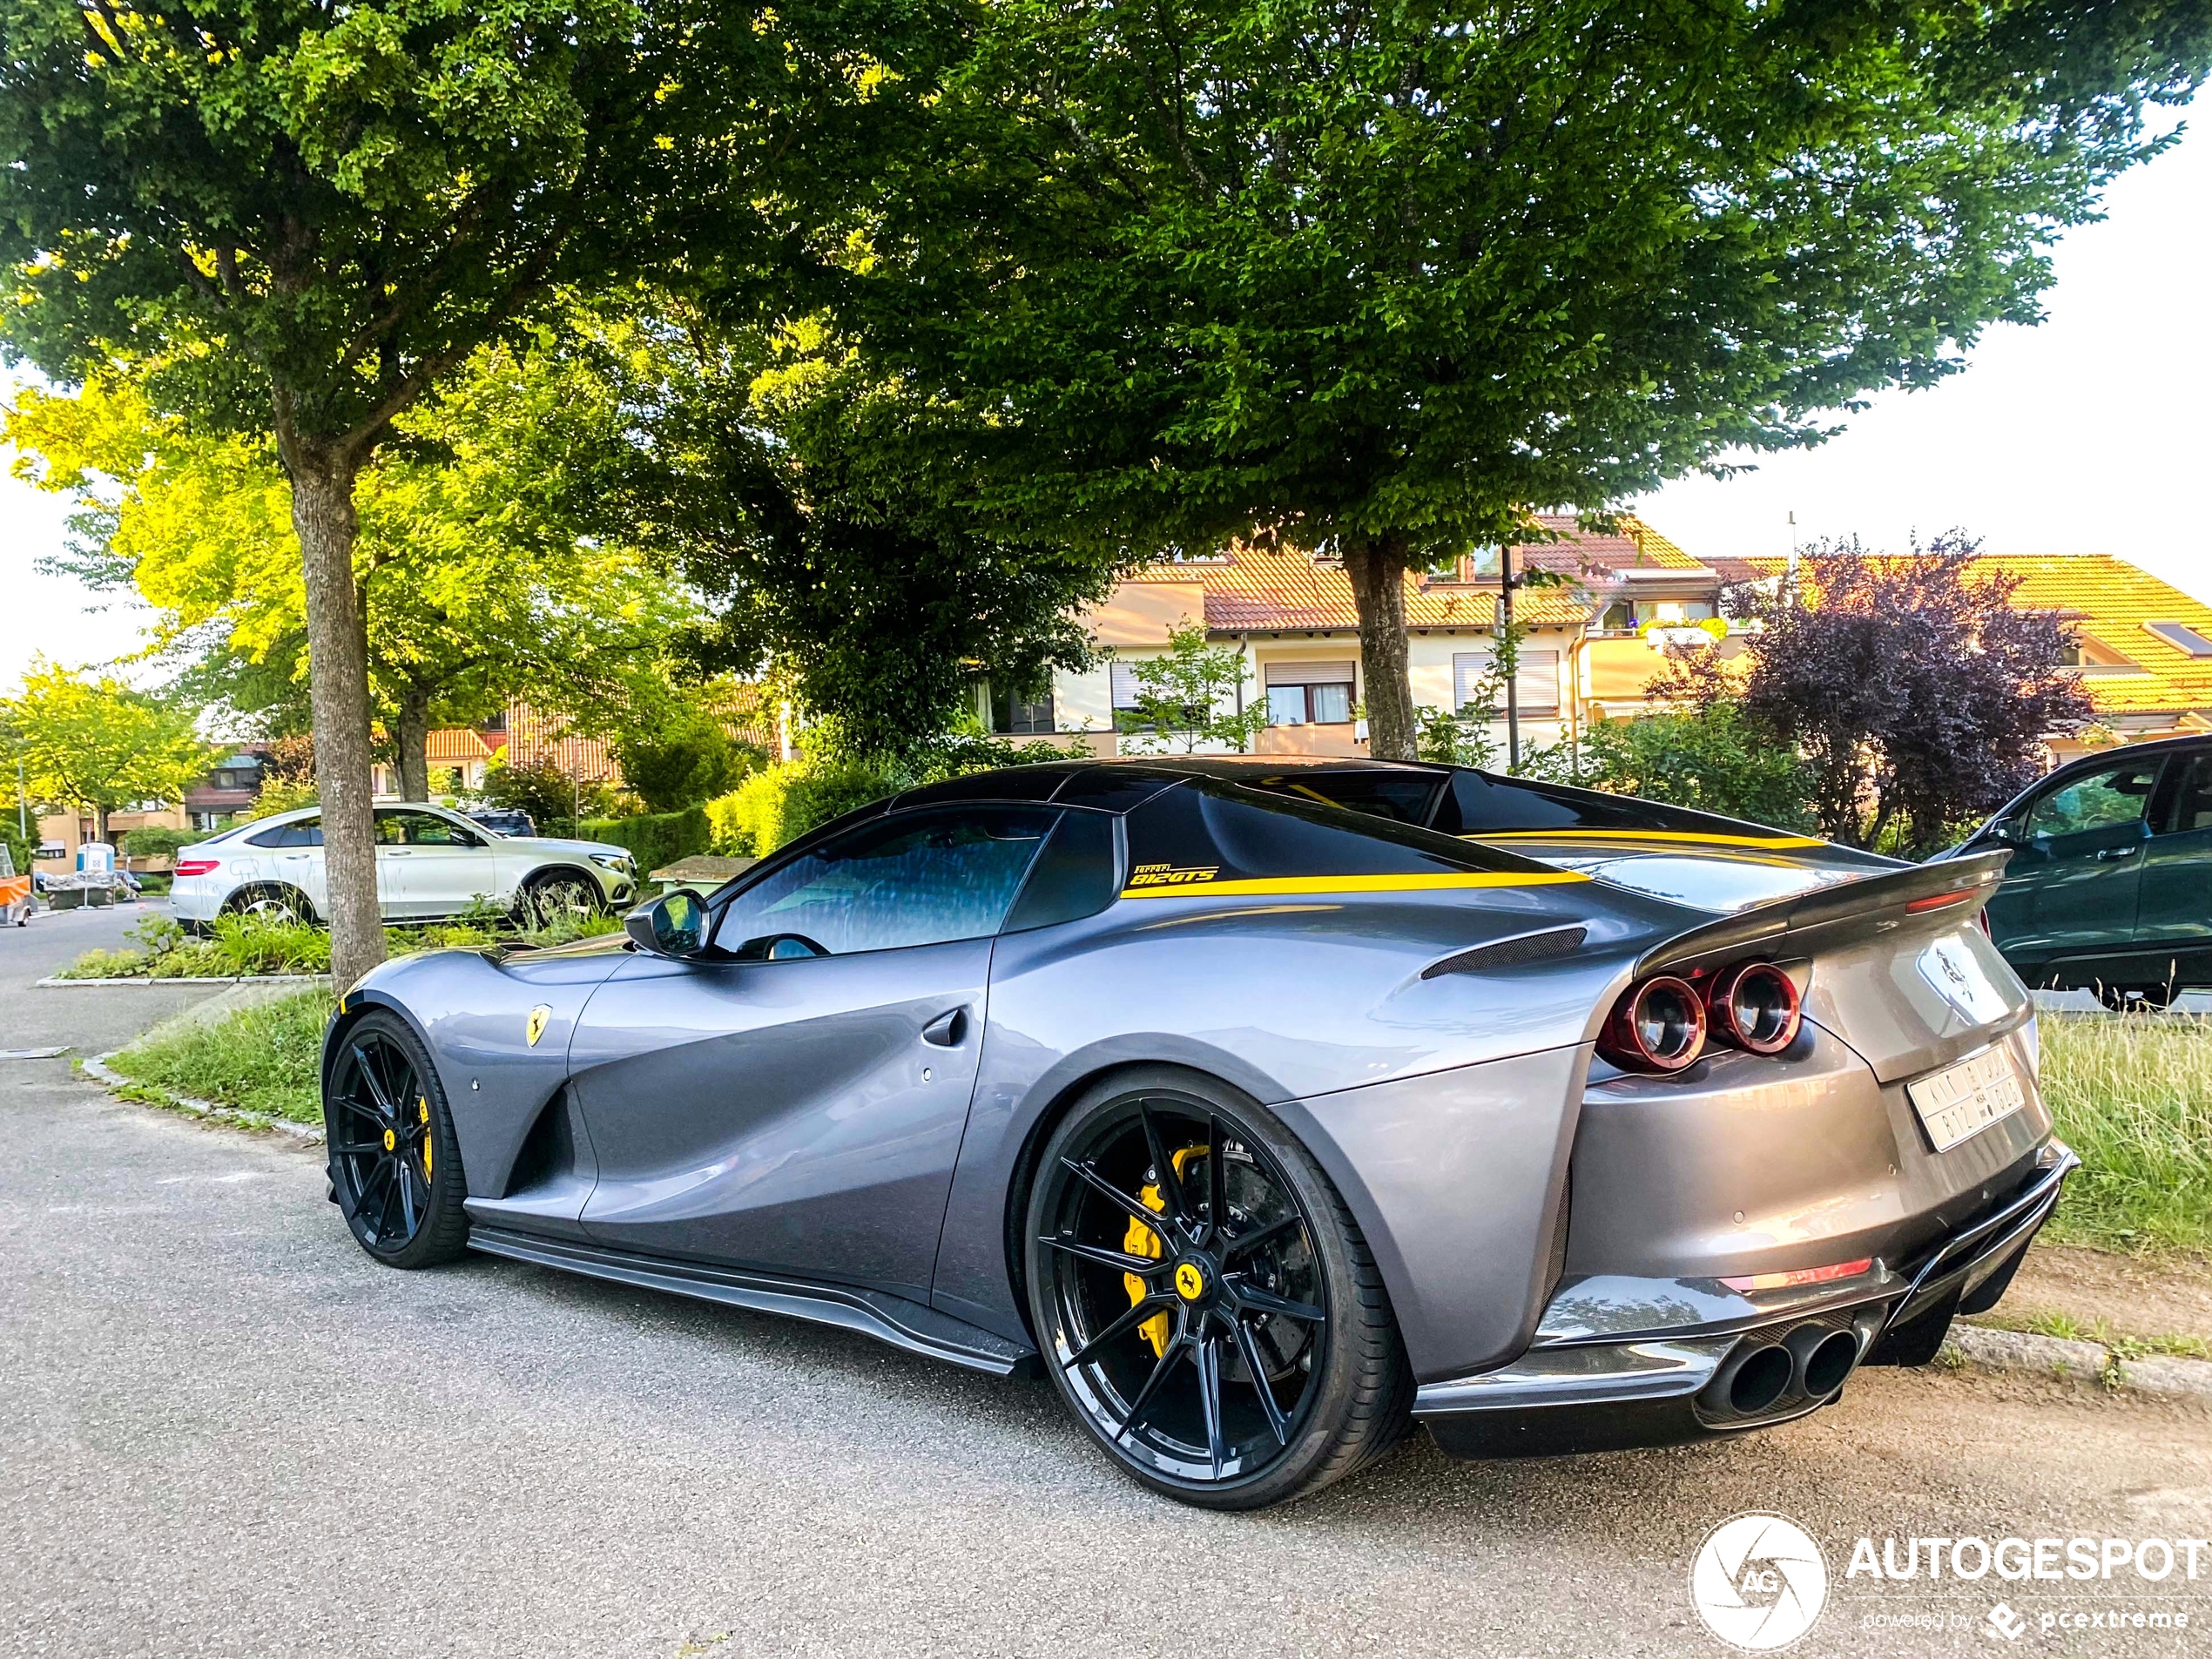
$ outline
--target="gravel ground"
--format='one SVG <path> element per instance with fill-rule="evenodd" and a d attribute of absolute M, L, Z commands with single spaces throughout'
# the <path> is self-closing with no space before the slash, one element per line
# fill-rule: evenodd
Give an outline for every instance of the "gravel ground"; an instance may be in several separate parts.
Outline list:
<path fill-rule="evenodd" d="M 1262 1516 L 1207 1516 L 1150 1499 L 1116 1477 L 1038 1384 L 975 1378 L 851 1336 L 481 1259 L 416 1276 L 377 1268 L 346 1237 L 313 1153 L 114 1102 L 50 1061 L 0 1065 L 0 1393 L 11 1405 L 0 1461 L 0 1652 L 63 1655 L 1715 1655 L 1729 1652 L 1696 1622 L 1684 1583 L 1692 1551 L 1716 1521 L 1749 1508 L 1790 1516 L 1823 1544 L 1830 1605 L 1798 1653 L 1988 1653 L 1982 1618 L 2000 1598 L 2029 1620 L 2016 1651 L 2188 1653 L 2212 1646 L 2212 1553 L 2197 1582 L 1881 1584 L 1844 1574 L 1858 1536 L 2212 1536 L 2212 1415 L 2038 1378 L 1869 1372 L 1834 1409 L 1768 1434 L 1683 1449 L 1539 1463 L 1453 1465 L 1421 1440 L 1367 1476 Z M 109 1048 L 190 994 L 27 990 L 27 953 L 0 958 L 0 1003 L 19 1039 Z M 2040 1631 L 2042 1614 L 2184 1610 L 2190 1631 Z M 1869 1628 L 1870 1617 L 1958 1615 L 1943 1632 Z"/>

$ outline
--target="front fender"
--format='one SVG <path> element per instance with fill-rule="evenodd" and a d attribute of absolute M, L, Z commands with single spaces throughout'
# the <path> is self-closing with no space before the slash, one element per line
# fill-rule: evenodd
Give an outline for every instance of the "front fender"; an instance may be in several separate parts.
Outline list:
<path fill-rule="evenodd" d="M 388 1008 L 408 1023 L 428 1050 L 450 1106 L 471 1198 L 504 1197 L 517 1154 L 533 1123 L 569 1076 L 569 1049 L 576 1025 L 590 997 L 625 958 L 618 954 L 518 956 L 503 961 L 486 953 L 457 949 L 427 953 L 382 967 L 343 998 L 325 1036 L 322 1079 L 327 1090 L 343 1034 L 373 1008 Z M 541 1006 L 548 1011 L 541 1022 L 531 1016 Z"/>

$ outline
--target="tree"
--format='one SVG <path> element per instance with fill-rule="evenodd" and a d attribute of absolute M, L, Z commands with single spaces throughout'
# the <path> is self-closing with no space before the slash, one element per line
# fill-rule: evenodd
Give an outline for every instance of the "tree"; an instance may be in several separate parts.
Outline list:
<path fill-rule="evenodd" d="M 604 785 L 597 780 L 581 780 L 572 777 L 548 758 L 521 763 L 494 762 L 488 769 L 482 797 L 492 806 L 525 811 L 543 834 L 554 822 L 604 815 L 611 805 Z"/>
<path fill-rule="evenodd" d="M 1242 752 L 1269 722 L 1264 702 L 1243 705 L 1241 696 L 1246 665 L 1242 651 L 1210 646 L 1204 625 L 1186 617 L 1170 629 L 1167 652 L 1135 662 L 1136 706 L 1116 716 L 1122 731 L 1134 737 L 1133 752 L 1173 749 L 1195 753 L 1203 744 L 1217 743 Z"/>
<path fill-rule="evenodd" d="M 635 732 L 616 743 L 616 754 L 625 783 L 651 813 L 668 813 L 702 804 L 731 790 L 766 760 L 761 750 L 734 741 L 709 711 L 695 707 L 679 707 L 671 718 L 655 721 L 651 730 Z"/>
<path fill-rule="evenodd" d="M 153 401 L 206 429 L 268 435 L 285 471 L 300 555 L 337 981 L 349 984 L 382 955 L 370 817 L 368 676 L 354 584 L 355 483 L 403 412 L 423 400 L 482 343 L 552 303 L 557 285 L 685 263 L 733 279 L 805 238 L 764 171 L 803 133 L 811 140 L 791 170 L 843 162 L 834 110 L 897 102 L 901 82 L 867 53 L 870 20 L 799 8 L 810 36 L 783 15 L 646 0 L 470 7 L 454 0 L 374 0 L 333 9 L 292 0 L 219 0 L 184 10 L 67 0 L 0 0 L 0 261 L 11 270 L 0 334 L 47 374 L 74 384 L 123 359 L 152 365 Z"/>
<path fill-rule="evenodd" d="M 701 668 L 755 675 L 772 664 L 810 718 L 846 756 L 926 766 L 959 720 L 977 676 L 1025 695 L 1043 686 L 1054 667 L 1082 668 L 1092 653 L 1073 613 L 1109 590 L 1120 561 L 1058 539 L 980 522 L 974 504 L 998 429 L 878 375 L 866 357 L 819 316 L 779 331 L 717 330 L 690 308 L 670 300 L 654 320 L 609 342 L 609 366 L 641 421 L 629 487 L 611 500 L 639 543 L 671 550 L 683 574 L 717 609 L 711 624 L 697 631 L 691 648 Z"/>
<path fill-rule="evenodd" d="M 107 840 L 109 813 L 147 801 L 172 801 L 206 774 L 216 751 L 196 736 L 192 713 L 109 677 L 91 678 L 37 659 L 24 674 L 22 692 L 0 705 L 0 719 L 17 734 L 30 795 L 62 807 L 92 811 L 98 840 Z"/>
<path fill-rule="evenodd" d="M 1906 0 L 1896 5 L 1592 0 L 1527 8 L 1350 7 L 1326 0 L 1187 0 L 1173 7 L 1012 1 L 987 13 L 979 53 L 947 93 L 938 138 L 887 178 L 847 316 L 883 363 L 1029 438 L 996 479 L 995 511 L 1112 546 L 1200 543 L 1260 526 L 1341 556 L 1358 602 L 1372 752 L 1405 759 L 1416 745 L 1402 615 L 1408 573 L 1440 551 L 1536 539 L 1531 509 L 1573 502 L 1593 515 L 1736 448 L 1814 443 L 1871 388 L 1925 385 L 1955 371 L 1989 321 L 2034 321 L 2054 236 L 2093 214 L 2104 184 L 2168 141 L 2148 136 L 2146 105 L 2184 101 L 2212 55 L 2212 19 L 2195 0 L 2125 0 L 2089 9 L 2056 0 Z"/>
<path fill-rule="evenodd" d="M 1748 715 L 1740 698 L 1716 689 L 1714 694 L 1683 708 L 1596 722 L 1583 729 L 1575 745 L 1557 745 L 1535 752 L 1522 770 L 1526 775 L 1629 794 L 1802 833 L 1816 826 L 1808 805 L 1813 785 L 1811 770 L 1791 745 Z"/>
<path fill-rule="evenodd" d="M 435 725 L 475 723 L 523 695 L 543 710 L 563 712 L 624 704 L 665 668 L 670 638 L 692 619 L 697 607 L 639 549 L 598 536 L 601 496 L 626 439 L 613 388 L 549 337 L 529 354 L 482 347 L 435 399 L 395 417 L 393 441 L 357 478 L 354 565 L 373 705 L 388 734 L 403 796 L 427 799 L 426 737 Z M 198 432 L 179 417 L 158 415 L 131 377 L 97 376 L 73 397 L 27 390 L 5 418 L 17 475 L 76 499 L 71 552 L 47 563 L 97 588 L 131 587 L 158 610 L 157 640 L 194 658 L 193 687 L 287 726 L 311 676 L 301 562 L 284 477 L 267 439 Z"/>
<path fill-rule="evenodd" d="M 2079 677 L 2063 666 L 2071 626 L 2051 614 L 2019 610 L 2011 602 L 2021 578 L 1976 571 L 1973 543 L 1955 531 L 1904 557 L 1867 555 L 1855 541 L 1824 543 L 1802 560 L 1797 577 L 1730 592 L 1725 607 L 1751 623 L 1741 677 L 1710 650 L 1674 656 L 1651 691 L 1710 711 L 1739 691 L 1743 721 L 1793 747 L 1811 770 L 1811 809 L 1825 836 L 1851 846 L 1892 846 L 1919 855 L 1945 845 L 1958 827 L 1999 807 L 2045 769 L 2045 739 L 2086 725 L 2093 712 Z"/>

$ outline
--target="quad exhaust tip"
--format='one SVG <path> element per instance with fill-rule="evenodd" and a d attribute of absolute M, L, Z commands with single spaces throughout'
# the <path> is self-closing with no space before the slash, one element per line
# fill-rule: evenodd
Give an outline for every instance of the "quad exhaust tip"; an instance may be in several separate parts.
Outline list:
<path fill-rule="evenodd" d="M 1795 1327 L 1781 1342 L 1765 1341 L 1737 1356 L 1724 1371 L 1719 1386 L 1731 1413 L 1753 1418 L 1769 1412 L 1791 1395 L 1813 1403 L 1824 1400 L 1841 1388 L 1860 1359 L 1860 1344 L 1856 1333 L 1810 1323 Z"/>

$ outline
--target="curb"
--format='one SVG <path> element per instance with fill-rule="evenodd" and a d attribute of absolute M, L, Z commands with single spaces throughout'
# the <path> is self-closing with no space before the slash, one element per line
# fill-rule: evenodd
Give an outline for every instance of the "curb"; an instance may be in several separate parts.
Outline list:
<path fill-rule="evenodd" d="M 133 1080 L 116 1071 L 105 1063 L 115 1051 L 107 1055 L 84 1058 L 79 1063 L 82 1072 L 104 1085 L 111 1094 L 125 1088 L 158 1096 L 161 1107 L 198 1117 L 257 1131 L 273 1132 L 297 1141 L 305 1147 L 323 1144 L 323 1132 L 319 1129 L 179 1094 Z"/>
<path fill-rule="evenodd" d="M 2129 1359 L 2097 1343 L 2073 1340 L 1954 1322 L 1946 1342 L 1949 1351 L 1983 1368 L 2099 1383 L 2148 1394 L 2212 1402 L 2212 1362 L 2163 1354 Z"/>
<path fill-rule="evenodd" d="M 125 987 L 153 988 L 283 983 L 314 984 L 330 982 L 327 974 L 265 974 L 229 976 L 180 976 L 159 978 L 146 976 L 90 978 L 42 977 L 33 982 L 35 988 L 57 988 Z"/>

